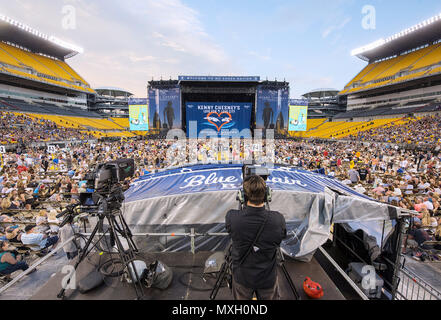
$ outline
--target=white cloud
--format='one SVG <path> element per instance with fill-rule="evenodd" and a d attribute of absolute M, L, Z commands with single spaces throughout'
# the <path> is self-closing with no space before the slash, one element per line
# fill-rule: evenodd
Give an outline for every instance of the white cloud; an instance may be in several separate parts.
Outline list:
<path fill-rule="evenodd" d="M 337 31 L 343 29 L 345 25 L 349 23 L 352 19 L 349 17 L 345 18 L 340 24 L 332 25 L 325 29 L 322 34 L 322 38 L 326 38 L 332 33 L 335 31 Z"/>
<path fill-rule="evenodd" d="M 225 52 L 207 32 L 200 20 L 198 11 L 186 5 L 180 0 L 96 0 L 92 1 L 82 0 L 69 0 L 55 1 L 51 0 L 29 1 L 18 0 L 1 3 L 0 11 L 45 33 L 50 34 L 83 47 L 86 52 L 66 61 L 93 86 L 101 86 L 105 85 L 121 87 L 145 97 L 145 89 L 148 81 L 154 78 L 176 77 L 180 74 L 204 74 L 208 71 L 213 74 L 234 73 L 233 64 L 230 58 Z M 63 4 L 75 6 L 77 28 L 73 30 L 64 30 L 61 25 Z"/>
<path fill-rule="evenodd" d="M 249 55 L 256 57 L 259 59 L 267 61 L 272 59 L 271 58 L 269 55 L 263 55 L 258 53 L 254 51 L 248 51 Z"/>

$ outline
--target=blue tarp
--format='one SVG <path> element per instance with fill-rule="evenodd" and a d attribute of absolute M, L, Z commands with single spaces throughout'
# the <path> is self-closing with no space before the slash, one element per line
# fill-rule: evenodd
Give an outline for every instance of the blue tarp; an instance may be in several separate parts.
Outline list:
<path fill-rule="evenodd" d="M 165 196 L 192 193 L 216 191 L 237 190 L 241 188 L 242 182 L 242 165 L 238 164 L 212 164 L 208 165 L 197 165 L 173 169 L 157 173 L 147 175 L 140 178 L 126 193 L 126 202 Z M 275 166 L 270 170 L 270 176 L 267 181 L 267 185 L 274 191 L 279 190 L 302 192 L 322 193 L 326 187 L 335 189 L 346 194 L 363 198 L 370 199 L 370 198 L 353 190 L 332 177 L 295 168 L 279 166 Z"/>
<path fill-rule="evenodd" d="M 188 232 L 191 228 L 197 233 L 224 232 L 225 214 L 231 209 L 237 209 L 238 205 L 236 198 L 237 192 L 242 186 L 242 164 L 199 164 L 146 175 L 135 181 L 125 195 L 125 201 L 123 205 L 124 214 L 129 227 L 135 232 L 152 232 L 161 233 Z M 277 165 L 269 168 L 270 174 L 266 183 L 273 190 L 271 208 L 283 214 L 287 223 L 288 237 L 282 242 L 282 249 L 290 256 L 306 262 L 310 259 L 317 248 L 328 239 L 332 222 L 339 223 L 347 223 L 363 221 L 370 222 L 388 220 L 394 212 L 388 205 L 376 202 L 366 196 L 355 191 L 332 177 L 296 168 Z M 184 238 L 164 237 L 157 245 L 164 250 L 170 251 L 189 250 L 189 241 Z M 196 239 L 196 249 L 207 250 L 218 248 L 225 238 L 210 238 L 203 237 Z"/>

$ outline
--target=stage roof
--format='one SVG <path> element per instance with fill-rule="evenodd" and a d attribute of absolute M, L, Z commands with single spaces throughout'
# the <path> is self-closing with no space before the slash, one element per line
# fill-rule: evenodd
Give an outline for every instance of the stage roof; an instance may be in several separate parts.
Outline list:
<path fill-rule="evenodd" d="M 433 43 L 437 40 L 441 39 L 441 14 L 440 14 L 402 31 L 383 40 L 383 38 L 357 49 L 352 50 L 351 54 L 356 56 L 363 60 L 370 62 L 384 58 L 393 56 L 409 50 L 420 47 L 424 45 Z"/>
<path fill-rule="evenodd" d="M 83 52 L 82 48 L 66 42 L 54 36 L 50 36 L 42 33 L 35 29 L 8 17 L 0 13 L 0 41 L 8 42 L 27 49 L 34 53 L 39 53 L 57 58 L 64 61 L 66 59 L 74 56 L 79 53 Z"/>

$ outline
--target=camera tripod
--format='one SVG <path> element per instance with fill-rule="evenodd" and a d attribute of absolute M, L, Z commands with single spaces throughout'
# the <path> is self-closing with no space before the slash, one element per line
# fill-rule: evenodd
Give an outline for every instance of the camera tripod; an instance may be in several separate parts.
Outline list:
<path fill-rule="evenodd" d="M 232 245 L 231 242 L 226 251 L 225 260 L 222 265 L 215 283 L 210 295 L 210 301 L 215 299 L 220 288 L 224 282 L 227 282 L 227 285 L 231 290 L 232 286 L 232 260 L 231 255 Z M 282 251 L 280 247 L 277 247 L 277 253 L 278 265 L 280 266 L 285 277 L 296 300 L 302 300 L 288 272 L 284 263 L 285 259 Z M 237 198 L 239 202 L 239 210 L 243 210 L 245 202 L 243 190 L 239 190 Z M 270 210 L 269 202 L 271 201 L 271 190 L 267 187 L 267 196 L 265 199 L 265 205 L 267 210 Z"/>
<path fill-rule="evenodd" d="M 141 275 L 138 274 L 134 262 L 136 258 L 135 254 L 138 250 L 132 238 L 132 234 L 118 207 L 110 208 L 109 209 L 107 199 L 101 196 L 99 209 L 98 210 L 98 220 L 81 253 L 77 261 L 74 266 L 74 270 L 76 270 L 82 261 L 89 255 L 92 250 L 96 247 L 101 251 L 97 244 L 107 235 L 110 235 L 111 245 L 116 244 L 119 261 L 123 266 L 124 268 L 121 273 L 126 269 L 136 293 L 137 299 L 141 299 L 144 294 L 143 288 L 141 282 Z M 65 289 L 70 282 L 71 278 L 69 278 L 66 284 L 57 295 L 58 298 L 63 299 L 65 298 Z M 120 236 L 127 240 L 128 248 L 126 251 L 119 237 Z M 98 231 L 102 232 L 99 238 L 94 244 L 93 240 Z M 107 220 L 109 228 L 105 231 L 103 229 L 104 221 Z"/>

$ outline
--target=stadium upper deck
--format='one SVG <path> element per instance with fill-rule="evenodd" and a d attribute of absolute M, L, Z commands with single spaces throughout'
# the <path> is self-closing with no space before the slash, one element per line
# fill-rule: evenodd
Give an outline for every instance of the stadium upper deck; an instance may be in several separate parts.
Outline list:
<path fill-rule="evenodd" d="M 26 25 L 0 14 L 0 78 L 7 82 L 19 83 L 30 88 L 39 88 L 43 87 L 54 91 L 63 92 L 69 91 L 90 94 L 94 93 L 89 84 L 74 70 L 64 60 L 84 51 L 76 46 L 65 42 L 53 36 L 46 35 Z"/>
<path fill-rule="evenodd" d="M 348 96 L 348 110 L 352 109 L 370 107 L 372 108 L 394 104 L 400 106 L 421 101 L 434 101 L 441 98 L 441 14 L 400 32 L 386 39 L 381 39 L 365 46 L 352 51 L 352 55 L 369 62 L 367 66 L 356 75 L 344 88 L 339 94 Z"/>

